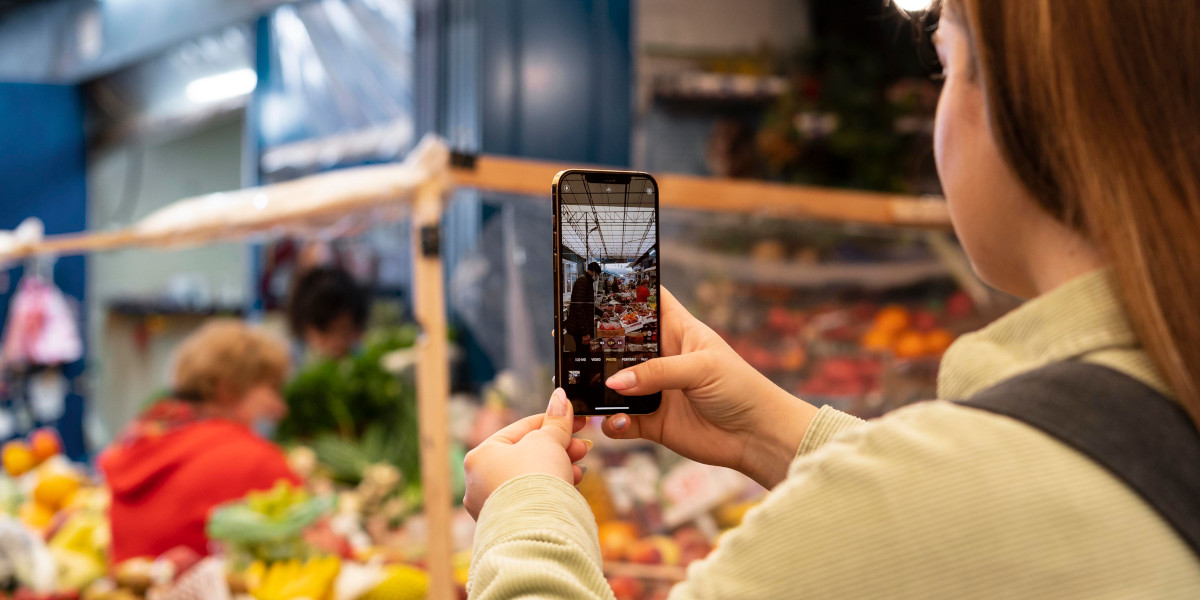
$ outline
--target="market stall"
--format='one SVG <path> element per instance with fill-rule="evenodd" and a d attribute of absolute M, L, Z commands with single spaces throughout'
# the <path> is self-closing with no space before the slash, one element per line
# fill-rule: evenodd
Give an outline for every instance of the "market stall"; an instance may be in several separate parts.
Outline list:
<path fill-rule="evenodd" d="M 453 488 L 449 471 L 447 334 L 438 226 L 444 197 L 454 185 L 501 192 L 545 196 L 549 180 L 565 165 L 488 156 L 454 157 L 441 141 L 429 137 L 401 164 L 346 169 L 269 186 L 182 200 L 127 229 L 36 239 L 0 239 L 0 261 L 39 255 L 95 252 L 130 246 L 174 246 L 344 227 L 349 223 L 410 218 L 414 243 L 416 318 L 421 334 L 415 346 L 424 547 L 420 564 L 427 572 L 430 598 L 453 598 L 466 570 L 452 555 Z M 597 513 L 610 574 L 619 579 L 678 579 L 681 565 L 706 554 L 719 528 L 736 524 L 756 493 L 699 466 L 680 463 L 665 473 L 646 467 L 646 449 L 623 445 L 615 478 L 628 480 L 620 489 L 634 490 L 628 498 L 609 499 L 593 477 L 584 492 Z M 747 214 L 765 217 L 912 227 L 938 237 L 949 225 L 944 206 L 939 200 L 684 176 L 659 175 L 662 206 L 723 214 Z M 620 245 L 599 309 L 605 314 L 593 340 L 594 350 L 657 348 L 656 296 L 639 294 L 638 282 L 659 280 L 658 258 L 647 254 L 647 232 L 600 232 Z M 403 580 L 410 589 L 420 589 L 423 575 L 359 552 L 337 563 L 319 558 L 276 560 L 256 550 L 243 556 L 234 582 L 258 598 L 293 598 L 282 581 L 303 579 L 330 593 L 356 572 L 379 587 L 383 581 Z M 305 514 L 331 511 L 320 491 L 281 489 L 248 499 L 238 510 L 296 523 Z M 118 574 L 112 590 L 165 593 L 173 585 L 182 589 L 225 569 L 195 568 L 184 559 L 169 576 L 150 572 L 151 583 L 134 590 Z M 663 495 L 672 499 L 653 522 L 635 523 L 613 517 L 635 505 L 656 505 L 660 478 Z M 909 320 L 880 315 L 873 316 L 889 347 L 908 330 Z M 103 513 L 99 501 L 77 504 L 60 501 L 53 506 L 71 509 L 66 516 Z M 233 543 L 254 548 L 260 540 L 238 539 L 236 519 L 222 528 L 218 518 L 218 533 L 228 533 Z M 661 535 L 642 539 L 640 533 L 658 531 L 667 522 L 676 530 L 669 540 Z M 586 226 L 565 244 L 589 244 Z M 76 472 L 68 477 L 82 488 L 88 488 L 84 475 Z M 357 485 L 371 487 L 387 483 L 364 477 Z M 53 469 L 38 472 L 34 488 Z M 63 534 L 48 531 L 51 545 Z M 337 593 L 329 597 L 371 597 Z M 961 260 L 946 251 L 947 261 Z M 192 576 L 175 580 L 185 570 Z"/>

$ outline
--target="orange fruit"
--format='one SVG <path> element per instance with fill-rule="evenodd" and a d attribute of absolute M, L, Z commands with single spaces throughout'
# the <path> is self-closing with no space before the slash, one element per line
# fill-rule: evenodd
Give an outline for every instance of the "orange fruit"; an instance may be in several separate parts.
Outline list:
<path fill-rule="evenodd" d="M 925 349 L 927 354 L 934 355 L 941 355 L 948 349 L 955 339 L 954 335 L 944 329 L 936 329 L 925 335 Z"/>
<path fill-rule="evenodd" d="M 40 429 L 32 434 L 30 438 L 30 445 L 36 462 L 39 464 L 61 452 L 62 448 L 61 440 L 55 431 L 48 429 Z"/>
<path fill-rule="evenodd" d="M 891 350 L 896 333 L 875 327 L 868 331 L 859 342 L 865 350 L 879 352 L 886 352 Z"/>
<path fill-rule="evenodd" d="M 632 546 L 639 539 L 637 527 L 633 523 L 622 521 L 610 521 L 599 525 L 598 534 L 602 555 L 605 560 L 623 560 Z"/>
<path fill-rule="evenodd" d="M 783 355 L 780 365 L 781 368 L 788 371 L 797 371 L 803 368 L 807 361 L 807 355 L 803 347 L 794 347 Z"/>
<path fill-rule="evenodd" d="M 49 508 L 44 506 L 37 502 L 27 502 L 21 506 L 18 512 L 18 516 L 21 521 L 28 526 L 36 530 L 42 530 L 48 527 L 55 517 L 55 512 Z"/>
<path fill-rule="evenodd" d="M 80 483 L 78 479 L 70 475 L 62 473 L 51 473 L 42 476 L 34 489 L 33 496 L 36 502 L 48 508 L 56 510 L 62 507 L 67 499 L 79 489 Z"/>
<path fill-rule="evenodd" d="M 16 477 L 24 474 L 32 469 L 37 463 L 34 453 L 26 443 L 18 440 L 6 443 L 0 451 L 0 462 L 2 462 L 5 469 L 11 476 Z"/>
<path fill-rule="evenodd" d="M 885 331 L 894 334 L 908 328 L 911 322 L 911 315 L 908 310 L 901 306 L 895 305 L 891 305 L 884 308 L 877 313 L 874 320 L 874 329 Z"/>
<path fill-rule="evenodd" d="M 896 357 L 901 358 L 913 358 L 923 356 L 926 352 L 927 347 L 926 345 L 925 336 L 918 332 L 912 331 L 907 331 L 900 334 L 896 339 L 892 349 Z"/>

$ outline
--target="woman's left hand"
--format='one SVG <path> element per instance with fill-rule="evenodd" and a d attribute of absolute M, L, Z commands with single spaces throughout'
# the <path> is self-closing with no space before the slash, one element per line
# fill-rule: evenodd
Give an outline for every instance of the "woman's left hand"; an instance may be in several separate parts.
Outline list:
<path fill-rule="evenodd" d="M 580 430 L 587 421 L 583 418 L 574 419 L 571 405 L 562 389 L 556 389 L 552 396 L 546 413 L 524 418 L 499 431 L 468 453 L 465 458 L 466 490 L 464 505 L 473 518 L 477 518 L 488 497 L 505 482 L 520 476 L 530 474 L 548 474 L 577 486 L 583 475 L 582 467 L 572 464 L 583 458 L 591 448 L 591 441 L 572 438 L 572 434 Z"/>

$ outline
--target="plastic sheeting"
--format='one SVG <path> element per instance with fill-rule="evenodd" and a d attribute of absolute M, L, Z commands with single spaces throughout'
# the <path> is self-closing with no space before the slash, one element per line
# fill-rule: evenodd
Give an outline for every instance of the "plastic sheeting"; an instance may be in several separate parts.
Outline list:
<path fill-rule="evenodd" d="M 270 39 L 268 63 L 259 83 L 261 156 L 260 168 L 269 181 L 342 165 L 387 161 L 403 155 L 414 142 L 414 79 L 415 19 L 411 0 L 311 0 L 277 8 L 269 17 L 266 32 Z"/>
<path fill-rule="evenodd" d="M 520 412 L 540 411 L 548 395 L 553 366 L 555 344 L 552 336 L 554 307 L 553 284 L 552 222 L 544 200 L 512 199 L 500 205 L 500 212 L 484 225 L 473 248 L 461 256 L 450 275 L 449 302 L 465 327 L 498 369 L 512 372 L 529 393 L 514 401 L 530 404 L 513 407 Z"/>
<path fill-rule="evenodd" d="M 314 175 L 292 181 L 180 200 L 150 214 L 132 228 L 129 242 L 176 245 L 227 239 L 254 233 L 280 235 L 288 233 L 322 232 L 329 237 L 349 236 L 371 224 L 397 220 L 407 214 L 406 204 L 398 200 L 413 197 L 420 186 L 436 182 L 445 177 L 449 162 L 449 150 L 440 138 L 430 134 L 401 164 L 364 166 Z"/>

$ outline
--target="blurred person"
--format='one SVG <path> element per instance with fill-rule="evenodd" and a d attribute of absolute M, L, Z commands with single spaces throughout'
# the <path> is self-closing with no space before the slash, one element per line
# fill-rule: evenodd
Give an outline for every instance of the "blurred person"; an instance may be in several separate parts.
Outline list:
<path fill-rule="evenodd" d="M 606 386 L 628 396 L 664 391 L 661 408 L 652 415 L 612 415 L 602 429 L 612 439 L 649 439 L 695 461 L 736 469 L 773 491 L 670 592 L 671 600 L 734 598 L 1045 598 L 1200 598 L 1200 316 L 1196 312 L 1200 247 L 1200 3 L 1168 0 L 946 0 L 934 42 L 946 75 L 935 120 L 934 153 L 954 228 L 978 275 L 990 285 L 1030 301 L 979 331 L 960 337 L 942 358 L 937 401 L 914 404 L 869 422 L 795 398 L 748 365 L 715 332 L 688 313 L 665 289 L 661 296 L 663 357 L 617 372 Z M 478 518 L 468 591 L 470 598 L 614 598 L 604 575 L 596 525 L 588 504 L 573 486 L 583 475 L 577 462 L 588 450 L 571 435 L 583 426 L 562 390 L 556 390 L 546 410 L 502 431 L 468 454 L 466 508 Z"/>
<path fill-rule="evenodd" d="M 188 337 L 177 350 L 171 373 L 172 396 L 149 407 L 97 461 L 113 494 L 110 515 L 112 531 L 111 559 L 114 564 L 133 557 L 156 557 L 176 547 L 186 547 L 204 556 L 209 550 L 204 528 L 211 508 L 243 497 L 250 491 L 271 489 L 280 479 L 298 485 L 301 480 L 289 469 L 284 453 L 266 438 L 288 410 L 280 394 L 289 363 L 287 347 L 281 340 L 237 320 L 212 320 Z"/>
<path fill-rule="evenodd" d="M 597 262 L 591 262 L 584 273 L 577 278 L 572 287 L 571 295 L 565 327 L 567 332 L 575 340 L 576 353 L 586 353 L 590 352 L 591 339 L 595 332 L 595 323 L 596 313 L 594 280 L 601 275 L 601 267 Z"/>
<path fill-rule="evenodd" d="M 333 267 L 315 267 L 301 274 L 294 286 L 288 304 L 289 326 L 294 336 L 303 342 L 308 353 L 315 358 L 338 360 L 351 354 L 360 342 L 366 329 L 370 306 L 370 294 L 347 270 Z"/>
<path fill-rule="evenodd" d="M 636 301 L 639 303 L 646 303 L 650 296 L 650 292 L 647 280 L 642 278 L 638 283 L 636 290 Z"/>

